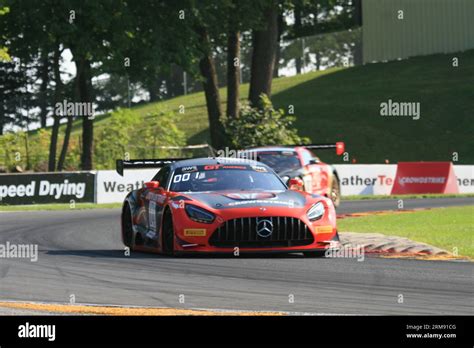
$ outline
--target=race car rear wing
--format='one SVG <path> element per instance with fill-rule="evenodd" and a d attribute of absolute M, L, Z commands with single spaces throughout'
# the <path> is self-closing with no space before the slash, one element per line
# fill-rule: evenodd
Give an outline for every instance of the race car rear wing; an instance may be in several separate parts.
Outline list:
<path fill-rule="evenodd" d="M 286 147 L 290 148 L 299 147 L 304 147 L 308 149 L 336 149 L 336 154 L 338 155 L 342 155 L 345 151 L 345 143 L 343 142 L 336 142 L 336 143 L 314 144 L 293 144 L 287 145 L 289 144 L 281 145 L 272 145 L 269 147 Z M 242 150 L 243 153 L 248 150 Z"/>
<path fill-rule="evenodd" d="M 345 143 L 343 142 L 336 142 L 336 143 L 316 144 L 311 144 L 307 145 L 303 144 L 297 145 L 287 145 L 285 146 L 298 147 L 304 147 L 308 149 L 336 149 L 336 153 L 338 156 L 342 155 L 345 151 Z"/>
<path fill-rule="evenodd" d="M 186 158 L 170 158 L 166 159 L 146 159 L 124 160 L 116 160 L 116 170 L 119 175 L 123 177 L 124 169 L 134 169 L 157 168 L 161 168 L 171 163 L 178 161 L 188 159 Z"/>
<path fill-rule="evenodd" d="M 157 168 L 161 168 L 171 163 L 178 161 L 192 158 L 192 156 L 185 158 L 172 158 L 150 159 L 121 160 L 116 160 L 116 170 L 119 175 L 123 176 L 124 169 L 134 169 Z M 165 150 L 179 150 L 181 151 L 186 150 L 207 149 L 208 155 L 214 158 L 216 151 L 210 144 L 205 143 L 205 144 L 190 145 L 182 146 L 141 146 L 139 147 L 150 148 Z"/>

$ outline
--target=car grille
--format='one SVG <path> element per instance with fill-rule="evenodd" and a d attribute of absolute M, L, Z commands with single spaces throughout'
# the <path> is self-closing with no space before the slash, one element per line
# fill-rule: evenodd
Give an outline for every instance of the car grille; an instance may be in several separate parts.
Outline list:
<path fill-rule="evenodd" d="M 312 244 L 314 240 L 312 233 L 304 222 L 297 218 L 289 217 L 252 217 L 250 218 L 241 218 L 229 220 L 220 226 L 212 235 L 209 240 L 210 245 L 218 247 L 236 247 L 249 248 L 272 247 L 283 247 L 302 246 Z M 257 233 L 257 224 L 262 228 L 262 220 L 271 221 L 272 229 L 271 235 L 263 237 Z"/>

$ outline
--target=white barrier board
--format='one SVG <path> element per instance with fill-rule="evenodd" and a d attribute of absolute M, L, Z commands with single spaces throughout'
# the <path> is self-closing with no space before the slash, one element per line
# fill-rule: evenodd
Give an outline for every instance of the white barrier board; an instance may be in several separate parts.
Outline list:
<path fill-rule="evenodd" d="M 367 165 L 359 164 L 335 165 L 337 171 L 340 179 L 342 196 L 353 195 L 388 195 L 391 191 L 396 173 L 397 165 L 393 164 L 384 165 L 372 164 Z M 107 203 L 122 202 L 128 192 L 143 186 L 144 182 L 151 180 L 158 170 L 156 169 L 146 169 L 142 170 L 131 170 L 125 171 L 123 177 L 119 176 L 114 170 L 97 171 L 96 184 L 96 197 L 97 203 Z M 454 170 L 456 174 L 460 193 L 474 193 L 474 165 L 455 165 Z"/>
<path fill-rule="evenodd" d="M 335 167 L 339 176 L 342 196 L 353 195 L 388 195 L 390 193 L 396 173 L 397 165 L 393 164 L 394 165 L 358 165 L 356 164 L 352 165 L 335 165 Z"/>
<path fill-rule="evenodd" d="M 474 193 L 474 165 L 454 165 L 454 171 L 457 178 L 458 185 L 460 193 Z"/>
<path fill-rule="evenodd" d="M 158 171 L 158 169 L 143 169 L 141 170 L 126 170 L 123 177 L 118 174 L 115 170 L 111 170 L 97 171 L 96 184 L 96 199 L 97 203 L 107 203 L 122 202 L 128 193 L 133 190 L 141 188 L 146 181 L 150 181 Z"/>

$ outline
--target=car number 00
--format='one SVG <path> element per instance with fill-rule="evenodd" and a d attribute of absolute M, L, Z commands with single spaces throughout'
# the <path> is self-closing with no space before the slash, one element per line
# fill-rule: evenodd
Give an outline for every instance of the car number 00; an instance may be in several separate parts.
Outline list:
<path fill-rule="evenodd" d="M 184 173 L 186 174 L 178 174 L 174 176 L 173 183 L 178 183 L 182 181 L 183 182 L 188 181 L 190 178 L 190 174 L 188 173 Z"/>

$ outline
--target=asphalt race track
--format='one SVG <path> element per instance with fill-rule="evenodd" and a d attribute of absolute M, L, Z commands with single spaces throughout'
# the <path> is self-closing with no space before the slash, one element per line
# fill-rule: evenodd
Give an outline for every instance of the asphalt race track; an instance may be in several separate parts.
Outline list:
<path fill-rule="evenodd" d="M 424 261 L 366 257 L 362 263 L 354 259 L 308 259 L 298 255 L 281 256 L 201 257 L 186 257 L 174 258 L 134 252 L 130 257 L 125 257 L 119 235 L 119 209 L 98 209 L 94 210 L 27 212 L 0 212 L 0 243 L 38 244 L 40 251 L 37 263 L 24 259 L 0 259 L 0 300 L 42 301 L 47 302 L 68 302 L 73 294 L 77 303 L 84 303 L 164 307 L 261 310 L 330 314 L 451 314 L 474 315 L 474 264 L 469 262 Z M 397 209 L 397 200 L 344 201 L 338 212 L 344 213 L 392 209 Z M 474 204 L 474 198 L 406 200 L 404 209 Z M 184 303 L 179 302 L 179 295 L 184 295 Z M 403 295 L 403 303 L 399 303 L 399 295 Z M 292 294 L 295 302 L 289 302 Z"/>

